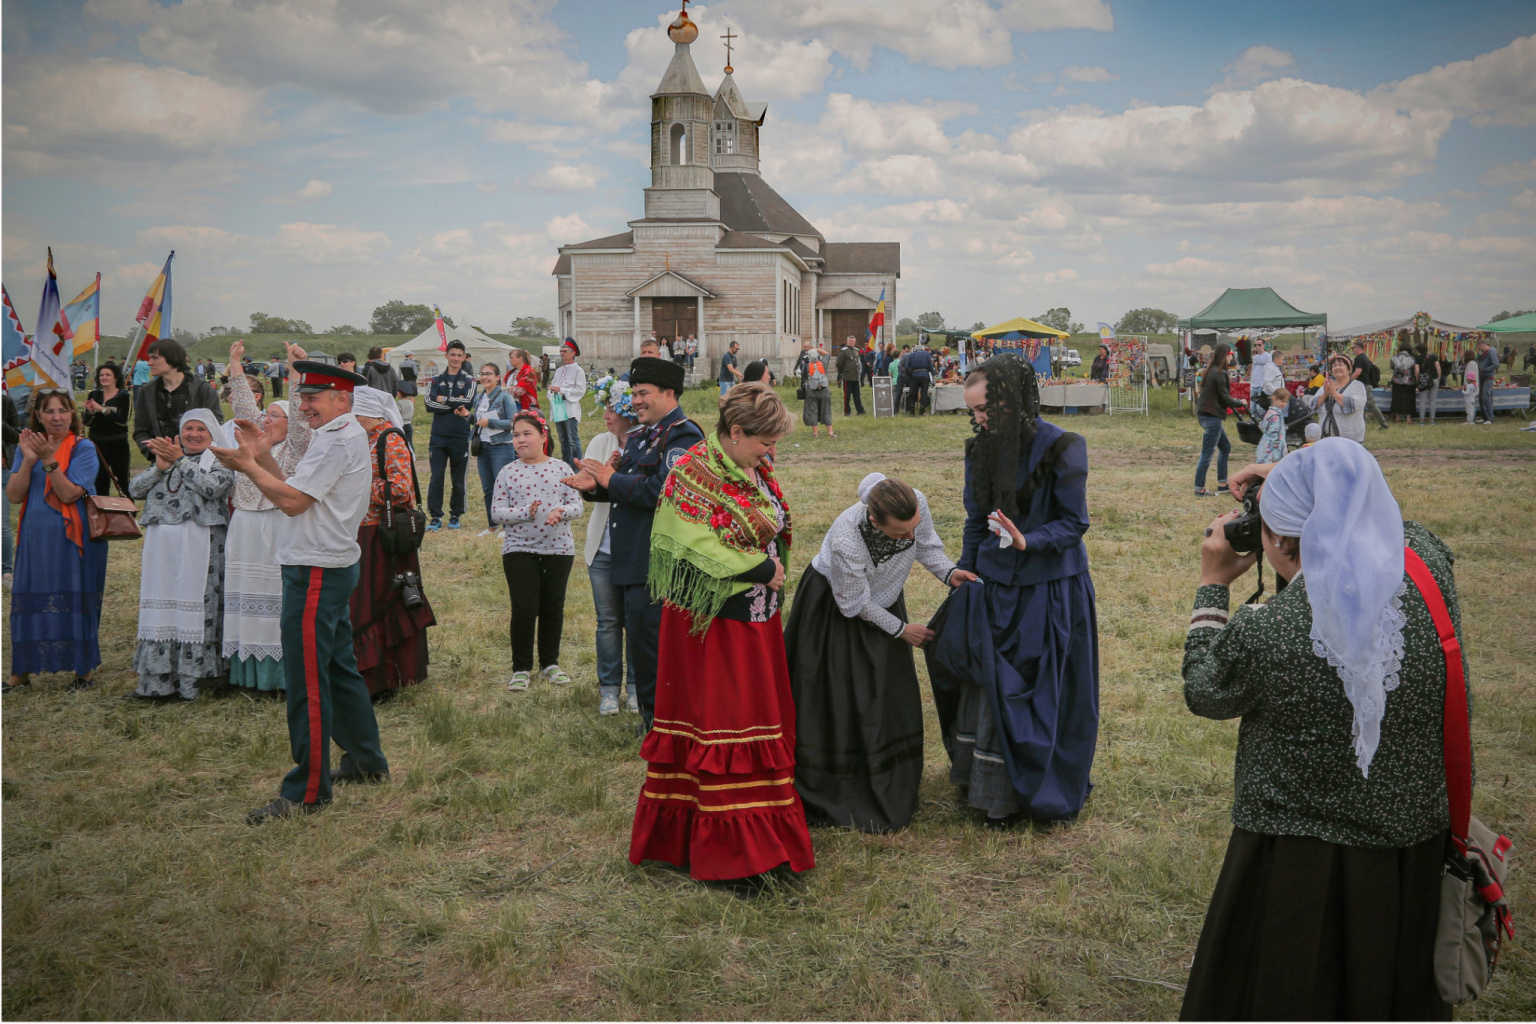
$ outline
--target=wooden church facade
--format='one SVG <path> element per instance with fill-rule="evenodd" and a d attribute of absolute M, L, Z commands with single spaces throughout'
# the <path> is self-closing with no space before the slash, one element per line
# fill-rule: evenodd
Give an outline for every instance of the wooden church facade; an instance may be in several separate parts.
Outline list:
<path fill-rule="evenodd" d="M 743 101 L 728 63 L 722 83 L 713 96 L 705 88 L 689 53 L 698 29 L 684 13 L 668 29 L 676 53 L 652 98 L 651 186 L 645 190 L 644 215 L 620 234 L 562 246 L 553 273 L 558 282 L 559 330 L 580 343 L 584 358 L 604 367 L 629 361 L 652 331 L 660 338 L 699 337 L 701 356 L 716 356 L 735 340 L 746 358 L 794 359 L 805 337 L 836 346 L 850 333 L 861 341 L 881 292 L 885 292 L 887 324 L 895 324 L 900 260 L 900 243 L 831 243 L 759 176 L 759 139 L 767 107 Z"/>

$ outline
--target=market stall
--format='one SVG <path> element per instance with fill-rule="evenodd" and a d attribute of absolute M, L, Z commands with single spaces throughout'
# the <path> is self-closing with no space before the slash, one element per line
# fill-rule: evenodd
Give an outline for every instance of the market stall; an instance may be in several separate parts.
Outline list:
<path fill-rule="evenodd" d="M 1364 344 L 1366 357 L 1379 364 L 1385 364 L 1396 347 L 1396 340 L 1400 333 L 1406 331 L 1415 345 L 1422 342 L 1440 358 L 1458 361 L 1475 348 L 1477 341 L 1490 336 L 1486 329 L 1461 326 L 1440 321 L 1421 311 L 1410 317 L 1376 322 L 1338 331 L 1329 331 L 1327 335 L 1328 348 L 1339 352 L 1358 341 Z"/>
<path fill-rule="evenodd" d="M 1253 288 L 1230 288 L 1199 313 L 1178 322 L 1186 348 L 1193 348 L 1194 335 L 1208 335 L 1212 332 L 1231 334 L 1240 332 L 1261 335 L 1271 335 L 1284 331 L 1300 331 L 1302 335 L 1302 350 L 1307 351 L 1306 335 L 1309 329 L 1316 329 L 1320 339 L 1327 337 L 1327 314 L 1301 311 L 1268 287 Z M 1234 387 L 1239 383 L 1247 387 L 1248 360 L 1244 357 L 1242 366 L 1233 368 Z M 1299 378 L 1304 369 L 1296 365 L 1288 367 L 1282 364 L 1282 369 L 1287 369 L 1287 387 L 1293 374 Z"/>
<path fill-rule="evenodd" d="M 1029 361 L 1042 381 L 1051 376 L 1051 361 L 1048 343 L 1052 340 L 1069 337 L 1068 333 L 1022 317 L 1016 317 L 971 334 L 976 343 L 972 358 L 981 361 L 997 353 L 1012 352 Z"/>

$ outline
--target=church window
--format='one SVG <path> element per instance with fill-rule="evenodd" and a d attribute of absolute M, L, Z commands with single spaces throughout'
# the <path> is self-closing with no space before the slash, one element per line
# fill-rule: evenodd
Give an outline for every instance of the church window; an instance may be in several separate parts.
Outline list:
<path fill-rule="evenodd" d="M 716 137 L 715 142 L 715 154 L 720 155 L 734 154 L 736 150 L 735 139 L 735 124 L 731 121 L 715 122 Z"/>
<path fill-rule="evenodd" d="M 686 128 L 682 123 L 674 123 L 670 130 L 670 164 L 679 165 L 687 163 Z"/>

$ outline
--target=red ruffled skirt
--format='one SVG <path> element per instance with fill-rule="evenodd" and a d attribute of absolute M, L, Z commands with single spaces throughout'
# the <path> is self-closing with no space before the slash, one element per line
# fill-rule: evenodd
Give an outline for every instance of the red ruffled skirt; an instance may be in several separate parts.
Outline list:
<path fill-rule="evenodd" d="M 659 860 L 688 868 L 694 879 L 727 880 L 758 875 L 786 863 L 797 873 L 815 866 L 804 809 L 794 785 L 795 719 L 780 616 L 762 624 L 716 618 L 701 638 L 689 635 L 691 615 L 668 604 L 661 621 L 654 725 L 640 749 L 648 767 L 633 826 L 630 861 Z"/>

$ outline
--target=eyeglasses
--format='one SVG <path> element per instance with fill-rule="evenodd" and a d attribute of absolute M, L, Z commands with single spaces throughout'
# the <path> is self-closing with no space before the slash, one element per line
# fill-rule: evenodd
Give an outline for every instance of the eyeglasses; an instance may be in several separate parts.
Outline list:
<path fill-rule="evenodd" d="M 57 395 L 69 397 L 73 398 L 73 392 L 69 389 L 58 387 L 46 387 L 33 389 L 33 394 L 39 396 L 48 396 Z"/>

